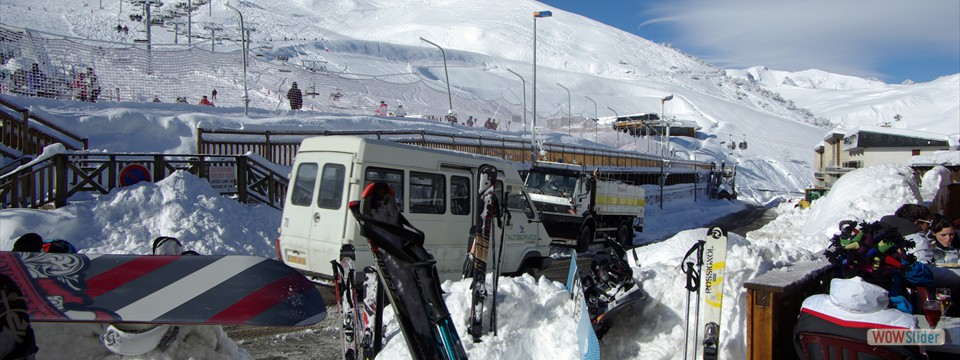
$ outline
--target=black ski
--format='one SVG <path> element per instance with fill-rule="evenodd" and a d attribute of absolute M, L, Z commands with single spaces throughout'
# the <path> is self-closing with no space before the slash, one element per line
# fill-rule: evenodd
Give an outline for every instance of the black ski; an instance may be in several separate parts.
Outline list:
<path fill-rule="evenodd" d="M 385 286 L 401 330 L 413 358 L 420 359 L 466 359 L 466 355 L 443 298 L 434 258 L 423 247 L 425 233 L 413 227 L 399 212 L 393 189 L 386 183 L 370 183 L 361 194 L 361 201 L 350 202 L 350 209 L 360 225 L 362 235 L 368 239 L 381 280 Z"/>
<path fill-rule="evenodd" d="M 485 332 L 482 324 L 484 305 L 488 292 L 486 285 L 486 277 L 487 263 L 494 218 L 499 212 L 499 206 L 495 192 L 495 185 L 497 181 L 497 169 L 493 166 L 485 164 L 478 168 L 478 206 L 476 214 L 476 229 L 472 243 L 467 256 L 467 263 L 464 267 L 463 279 L 472 277 L 471 289 L 472 299 L 468 322 L 468 332 L 473 338 L 473 342 L 480 342 L 482 336 Z"/>
<path fill-rule="evenodd" d="M 374 267 L 368 266 L 363 269 L 364 276 L 363 289 L 362 295 L 361 320 L 363 333 L 360 344 L 360 350 L 363 359 L 374 359 L 377 353 L 381 350 L 383 330 L 382 325 L 382 314 L 385 294 L 380 282 L 379 277 Z"/>
<path fill-rule="evenodd" d="M 355 271 L 354 267 L 355 257 L 355 249 L 353 245 L 347 244 L 342 246 L 340 254 L 340 261 L 331 261 L 333 268 L 333 272 L 335 279 L 335 291 L 338 308 L 342 317 L 341 335 L 342 341 L 342 358 L 345 360 L 352 360 L 356 359 L 358 350 L 357 333 L 359 323 L 357 304 L 357 296 L 355 288 Z"/>

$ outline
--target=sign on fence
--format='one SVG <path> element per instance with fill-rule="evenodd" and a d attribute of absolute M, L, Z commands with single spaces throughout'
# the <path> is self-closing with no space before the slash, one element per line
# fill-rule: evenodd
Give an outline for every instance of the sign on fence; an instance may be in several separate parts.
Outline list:
<path fill-rule="evenodd" d="M 211 166 L 208 170 L 208 180 L 212 188 L 221 193 L 237 192 L 237 188 L 236 167 L 232 166 Z"/>
<path fill-rule="evenodd" d="M 142 181 L 152 181 L 151 175 L 148 169 L 142 165 L 138 164 L 129 164 L 122 169 L 119 175 L 119 185 L 123 187 L 135 184 Z"/>

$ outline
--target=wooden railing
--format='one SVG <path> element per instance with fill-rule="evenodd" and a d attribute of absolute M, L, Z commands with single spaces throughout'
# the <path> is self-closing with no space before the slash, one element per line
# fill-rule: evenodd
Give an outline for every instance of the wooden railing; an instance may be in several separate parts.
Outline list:
<path fill-rule="evenodd" d="M 254 157 L 243 156 L 147 154 L 118 154 L 72 152 L 57 154 L 33 161 L 15 172 L 0 176 L 0 204 L 5 208 L 37 208 L 47 205 L 58 207 L 66 205 L 69 198 L 81 191 L 93 191 L 105 194 L 117 187 L 130 184 L 132 178 L 158 182 L 179 169 L 213 181 L 211 174 L 217 174 L 215 187 L 222 195 L 235 195 L 239 201 L 246 203 L 263 203 L 279 209 L 283 204 L 283 197 L 289 184 L 286 176 Z M 146 174 L 142 171 L 124 170 L 133 165 L 138 165 L 137 169 L 146 169 Z"/>
<path fill-rule="evenodd" d="M 747 360 L 783 359 L 797 359 L 793 343 L 793 333 L 802 303 L 810 295 L 828 293 L 830 281 L 833 277 L 834 273 L 830 264 L 824 261 L 797 264 L 790 267 L 770 271 L 743 284 L 747 291 Z"/>
<path fill-rule="evenodd" d="M 373 131 L 369 130 L 291 131 L 260 131 L 225 129 L 205 129 L 198 126 L 196 136 L 198 152 L 208 154 L 238 155 L 250 152 L 256 153 L 270 161 L 291 166 L 301 141 L 305 138 L 315 136 L 348 135 L 371 137 L 431 148 L 447 149 L 502 158 L 506 160 L 521 163 L 531 163 L 531 146 L 529 141 L 499 137 L 489 137 L 418 130 Z M 597 166 L 660 169 L 660 157 L 640 153 L 570 145 L 546 143 L 542 145 L 546 153 L 545 157 L 539 160 L 573 162 L 588 166 Z M 668 159 L 670 173 L 690 173 L 698 171 L 709 171 L 712 163 L 673 159 Z"/>
<path fill-rule="evenodd" d="M 41 153 L 46 146 L 58 143 L 62 143 L 68 150 L 88 150 L 88 140 L 72 133 L 35 114 L 31 113 L 29 109 L 21 107 L 0 95 L 0 143 L 17 150 L 26 155 L 36 155 Z"/>

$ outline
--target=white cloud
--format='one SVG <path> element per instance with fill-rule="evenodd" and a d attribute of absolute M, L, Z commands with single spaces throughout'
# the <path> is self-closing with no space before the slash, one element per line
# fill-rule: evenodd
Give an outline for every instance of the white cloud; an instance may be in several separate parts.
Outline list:
<path fill-rule="evenodd" d="M 654 14 L 652 19 L 640 25 L 667 24 L 676 34 L 676 41 L 692 52 L 722 66 L 739 67 L 762 65 L 789 70 L 816 68 L 838 73 L 863 76 L 878 76 L 879 64 L 892 58 L 908 58 L 916 54 L 954 59 L 960 55 L 960 2 L 953 0 L 929 0 L 914 2 L 895 0 L 816 0 L 794 1 L 740 0 L 715 1 L 707 0 L 674 0 L 649 5 L 648 12 Z"/>

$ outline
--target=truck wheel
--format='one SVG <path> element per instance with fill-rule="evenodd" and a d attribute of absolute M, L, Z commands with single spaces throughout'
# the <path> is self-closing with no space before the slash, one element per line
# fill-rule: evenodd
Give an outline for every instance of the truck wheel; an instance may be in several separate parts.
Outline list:
<path fill-rule="evenodd" d="M 626 249 L 633 247 L 633 243 L 634 233 L 631 227 L 625 222 L 619 226 L 616 234 L 616 238 L 619 243 Z"/>
<path fill-rule="evenodd" d="M 580 237 L 578 238 L 578 242 L 576 250 L 581 253 L 586 252 L 591 244 L 593 243 L 594 237 L 593 229 L 589 226 L 584 226 L 581 231 Z"/>

